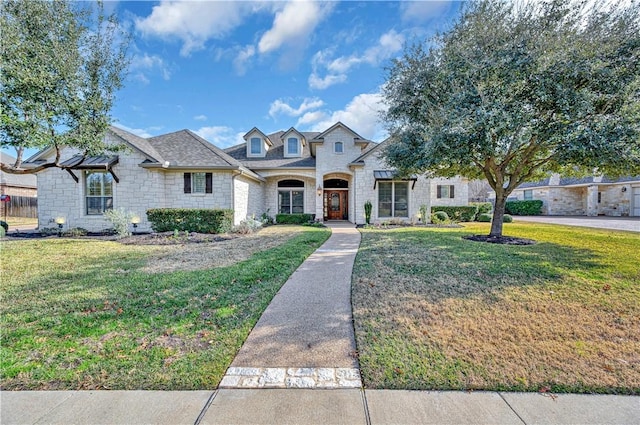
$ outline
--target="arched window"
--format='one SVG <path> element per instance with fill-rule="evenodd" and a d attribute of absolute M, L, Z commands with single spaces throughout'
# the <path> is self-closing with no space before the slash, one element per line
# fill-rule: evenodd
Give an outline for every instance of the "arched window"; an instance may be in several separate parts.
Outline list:
<path fill-rule="evenodd" d="M 278 212 L 281 214 L 289 214 L 304 213 L 304 182 L 300 180 L 289 179 L 287 180 L 282 180 L 278 182 Z"/>
<path fill-rule="evenodd" d="M 334 145 L 334 153 L 338 154 L 342 154 L 344 151 L 344 149 L 343 142 L 335 142 Z"/>

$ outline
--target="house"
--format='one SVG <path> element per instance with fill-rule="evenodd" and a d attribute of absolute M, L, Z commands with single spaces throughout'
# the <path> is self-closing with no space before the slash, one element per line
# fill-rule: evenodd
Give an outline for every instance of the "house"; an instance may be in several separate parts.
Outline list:
<path fill-rule="evenodd" d="M 549 178 L 536 182 L 522 184 L 512 193 L 513 197 L 519 200 L 526 200 L 535 199 L 543 201 L 542 214 L 547 215 L 618 216 L 633 216 L 640 217 L 640 176 L 625 177 L 618 179 L 612 179 L 602 176 L 595 176 L 584 178 L 568 178 L 562 177 L 558 174 L 553 174 Z"/>
<path fill-rule="evenodd" d="M 344 124 L 339 122 L 322 132 L 302 132 L 292 128 L 267 135 L 256 127 L 246 133 L 241 144 L 222 150 L 187 129 L 146 139 L 112 126 L 105 137 L 108 144 L 127 146 L 127 150 L 110 152 L 102 156 L 83 159 L 71 150 L 63 150 L 63 164 L 70 169 L 49 168 L 39 173 L 38 186 L 40 196 L 39 227 L 49 227 L 59 217 L 65 217 L 66 226 L 96 231 L 111 227 L 102 214 L 110 208 L 123 208 L 136 214 L 141 218 L 139 230 L 151 230 L 145 212 L 151 208 L 233 208 L 235 224 L 249 216 L 303 213 L 314 214 L 317 220 L 345 220 L 360 224 L 365 222 L 364 205 L 367 200 L 373 203 L 372 222 L 393 219 L 417 222 L 420 205 L 466 205 L 468 193 L 466 179 L 427 179 L 423 176 L 410 176 L 402 178 L 385 164 L 380 155 L 384 145 L 365 139 Z M 34 166 L 53 157 L 54 151 L 50 149 L 38 153 L 27 161 L 27 166 Z"/>
<path fill-rule="evenodd" d="M 0 194 L 5 195 L 4 200 L 10 199 L 10 201 L 0 203 L 0 216 L 27 217 L 36 217 L 37 212 L 37 177 L 33 174 L 13 174 L 0 171 Z M 14 164 L 17 158 L 0 151 L 0 162 L 7 164 Z"/>

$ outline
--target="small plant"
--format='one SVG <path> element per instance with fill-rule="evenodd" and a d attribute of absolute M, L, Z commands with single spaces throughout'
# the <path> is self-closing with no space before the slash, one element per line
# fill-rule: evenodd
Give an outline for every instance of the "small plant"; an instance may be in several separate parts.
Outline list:
<path fill-rule="evenodd" d="M 437 211 L 431 215 L 431 222 L 434 224 L 445 224 L 449 222 L 449 217 L 447 213 L 443 211 Z"/>
<path fill-rule="evenodd" d="M 478 215 L 477 220 L 479 222 L 491 222 L 492 218 L 491 214 L 485 213 Z"/>
<path fill-rule="evenodd" d="M 318 221 L 314 221 L 314 222 L 303 223 L 302 226 L 318 228 L 324 228 L 326 227 L 323 223 Z"/>
<path fill-rule="evenodd" d="M 241 221 L 238 225 L 233 227 L 231 230 L 232 233 L 247 234 L 253 233 L 258 230 L 263 226 L 263 222 L 254 218 L 256 217 L 247 217 L 246 219 Z"/>
<path fill-rule="evenodd" d="M 508 214 L 504 214 L 503 219 L 503 223 L 511 223 L 513 222 L 513 218 L 512 216 Z"/>
<path fill-rule="evenodd" d="M 269 215 L 270 209 L 267 209 L 267 211 L 263 213 L 262 212 L 261 218 L 262 224 L 265 225 L 270 225 L 274 224 L 274 219 L 273 217 Z"/>
<path fill-rule="evenodd" d="M 424 225 L 425 224 L 427 223 L 428 214 L 428 210 L 427 206 L 423 204 L 419 208 L 420 219 Z"/>
<path fill-rule="evenodd" d="M 371 215 L 372 211 L 372 204 L 370 200 L 367 200 L 364 205 L 365 217 L 365 221 L 367 225 L 370 224 Z"/>
<path fill-rule="evenodd" d="M 39 231 L 42 236 L 52 236 L 57 234 L 58 233 L 58 229 L 57 228 L 49 227 L 42 227 L 44 228 L 40 228 Z"/>
<path fill-rule="evenodd" d="M 3 228 L 5 233 L 8 232 L 9 227 L 7 222 L 0 220 L 0 227 L 2 227 Z"/>
<path fill-rule="evenodd" d="M 63 235 L 69 237 L 73 237 L 86 236 L 89 232 L 85 229 L 80 227 L 77 227 L 69 229 L 63 233 Z"/>
<path fill-rule="evenodd" d="M 0 238 L 4 237 L 6 236 L 6 232 L 4 226 L 0 226 Z"/>
<path fill-rule="evenodd" d="M 106 219 L 112 223 L 115 232 L 118 238 L 122 238 L 126 237 L 131 236 L 131 232 L 129 227 L 132 216 L 133 218 L 133 213 L 126 211 L 123 207 L 118 209 L 113 209 L 105 211 L 104 215 Z"/>

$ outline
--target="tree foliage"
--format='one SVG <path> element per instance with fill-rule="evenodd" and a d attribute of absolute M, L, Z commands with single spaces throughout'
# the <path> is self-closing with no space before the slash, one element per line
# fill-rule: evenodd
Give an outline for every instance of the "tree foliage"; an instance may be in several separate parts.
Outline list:
<path fill-rule="evenodd" d="M 60 166 L 60 149 L 65 146 L 75 148 L 87 156 L 105 151 L 103 136 L 111 121 L 110 113 L 116 93 L 122 86 L 128 64 L 127 51 L 130 37 L 118 23 L 114 15 L 106 16 L 101 3 L 34 0 L 26 1 L 8 0 L 3 2 L 0 12 L 0 31 L 2 38 L 0 84 L 0 141 L 3 147 L 14 147 L 17 152 L 16 164 L 2 164 L 2 171 L 13 173 L 33 173 L 49 167 Z M 28 170 L 21 169 L 22 155 L 25 148 L 43 149 L 49 147 L 56 148 L 56 157 L 53 162 Z"/>
<path fill-rule="evenodd" d="M 408 47 L 403 57 L 393 62 L 383 92 L 389 108 L 384 117 L 389 127 L 392 140 L 385 152 L 387 160 L 390 164 L 407 173 L 421 172 L 446 177 L 461 175 L 470 178 L 485 178 L 496 193 L 496 206 L 491 231 L 491 236 L 501 236 L 504 205 L 509 194 L 520 184 L 552 172 L 579 174 L 598 172 L 612 176 L 640 173 L 640 10 L 635 0 L 625 6 L 616 2 L 598 6 L 593 2 L 560 0 L 509 2 L 498 0 L 478 0 L 465 3 L 459 18 L 448 31 L 435 37 L 428 44 Z"/>

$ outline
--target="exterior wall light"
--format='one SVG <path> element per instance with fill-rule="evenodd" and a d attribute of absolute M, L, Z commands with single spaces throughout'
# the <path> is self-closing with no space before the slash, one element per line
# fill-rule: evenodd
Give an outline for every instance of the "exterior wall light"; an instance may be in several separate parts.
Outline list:
<path fill-rule="evenodd" d="M 137 227 L 141 220 L 139 216 L 135 215 L 131 217 L 131 223 L 133 226 L 133 233 L 135 233 L 137 229 Z"/>
<path fill-rule="evenodd" d="M 64 225 L 66 221 L 65 217 L 61 216 L 57 217 L 56 217 L 54 221 L 58 226 L 58 237 L 60 237 L 62 236 L 62 232 L 63 226 Z"/>
<path fill-rule="evenodd" d="M 317 189 L 317 196 L 321 196 L 323 192 L 323 190 L 321 186 L 318 186 Z"/>

